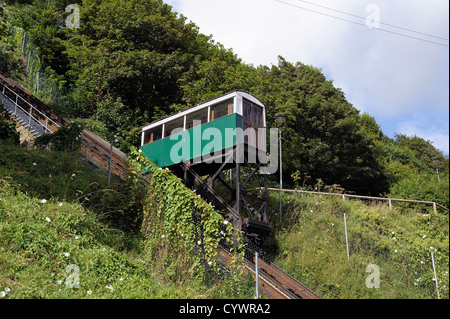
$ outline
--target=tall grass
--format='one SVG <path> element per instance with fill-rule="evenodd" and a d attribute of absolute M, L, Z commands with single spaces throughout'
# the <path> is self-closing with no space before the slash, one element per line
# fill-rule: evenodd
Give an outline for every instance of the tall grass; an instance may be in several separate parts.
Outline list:
<path fill-rule="evenodd" d="M 272 243 L 278 248 L 275 261 L 286 271 L 321 295 L 326 298 L 407 298 L 411 299 L 436 298 L 436 288 L 430 252 L 433 252 L 436 263 L 438 281 L 441 297 L 448 298 L 449 243 L 447 214 L 433 214 L 432 207 L 427 211 L 399 208 L 390 210 L 388 206 L 375 204 L 365 204 L 361 201 L 322 197 L 315 195 L 306 195 L 296 194 L 283 196 L 283 221 L 273 220 L 276 229 Z M 373 264 L 380 270 L 380 288 L 368 288 L 365 283 L 372 271 L 366 272 L 366 267 Z M 349 250 L 349 259 L 347 259 L 344 219 L 344 212 L 347 219 Z M 278 198 L 273 194 L 271 202 L 277 204 Z M 277 210 L 274 204 L 272 209 L 277 216 Z"/>
<path fill-rule="evenodd" d="M 181 250 L 175 251 L 157 241 L 152 242 L 143 237 L 139 227 L 139 206 L 142 207 L 142 196 L 131 191 L 125 182 L 106 188 L 107 179 L 105 171 L 91 168 L 80 162 L 76 154 L 12 146 L 0 144 L 0 298 L 45 298 L 49 299 L 68 298 L 160 298 L 164 299 L 185 298 L 229 298 L 236 297 L 226 277 L 219 279 L 209 277 L 191 265 L 192 257 L 189 252 Z M 75 271 L 74 265 L 79 272 L 79 288 L 70 284 Z"/>

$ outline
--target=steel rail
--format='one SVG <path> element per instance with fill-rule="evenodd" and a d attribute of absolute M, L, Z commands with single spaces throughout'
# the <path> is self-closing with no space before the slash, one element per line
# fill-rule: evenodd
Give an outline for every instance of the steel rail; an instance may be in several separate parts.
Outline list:
<path fill-rule="evenodd" d="M 259 259 L 258 263 L 259 271 L 259 290 L 270 299 L 322 299 L 317 294 L 272 263 L 270 265 Z M 245 275 L 251 274 L 255 278 L 256 276 L 255 263 L 245 258 L 244 267 L 244 271 Z M 226 264 L 230 263 L 232 259 L 232 254 L 223 247 L 219 247 L 219 258 Z"/>

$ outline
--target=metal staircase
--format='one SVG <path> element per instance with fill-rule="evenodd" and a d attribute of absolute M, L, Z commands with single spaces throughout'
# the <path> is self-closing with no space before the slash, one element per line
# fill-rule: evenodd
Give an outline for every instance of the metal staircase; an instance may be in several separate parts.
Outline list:
<path fill-rule="evenodd" d="M 36 137 L 46 133 L 54 133 L 60 126 L 67 124 L 67 121 L 57 114 L 47 106 L 14 82 L 0 73 L 0 105 L 18 121 L 22 125 L 31 131 Z"/>

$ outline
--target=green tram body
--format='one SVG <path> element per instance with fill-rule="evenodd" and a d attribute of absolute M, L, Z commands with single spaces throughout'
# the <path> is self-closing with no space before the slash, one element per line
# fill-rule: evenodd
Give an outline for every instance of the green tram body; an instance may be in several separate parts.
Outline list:
<path fill-rule="evenodd" d="M 264 105 L 258 99 L 246 92 L 236 90 L 155 122 L 144 127 L 142 131 L 141 149 L 145 155 L 161 168 L 170 167 L 181 162 L 189 162 L 204 163 L 203 158 L 212 155 L 212 151 L 216 154 L 220 153 L 224 154 L 227 150 L 234 148 L 240 143 L 245 144 L 247 150 L 251 149 L 255 151 L 260 150 L 266 153 L 266 140 L 265 129 L 266 125 Z M 211 131 L 221 134 L 211 136 Z M 216 145 L 211 149 L 210 144 Z M 210 142 L 215 139 L 214 143 Z M 207 130 L 213 128 L 214 130 Z"/>

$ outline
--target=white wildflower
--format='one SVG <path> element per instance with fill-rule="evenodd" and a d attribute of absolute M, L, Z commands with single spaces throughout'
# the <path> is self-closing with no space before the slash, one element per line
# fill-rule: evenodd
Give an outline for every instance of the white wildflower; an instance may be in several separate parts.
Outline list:
<path fill-rule="evenodd" d="M 0 294 L 0 298 L 2 298 L 6 296 L 6 293 L 3 291 L 1 291 Z"/>
<path fill-rule="evenodd" d="M 75 236 L 75 239 L 79 239 L 79 236 Z"/>
<path fill-rule="evenodd" d="M 198 245 L 201 245 L 201 241 L 199 239 L 197 242 Z"/>
<path fill-rule="evenodd" d="M 69 257 L 71 255 L 69 253 L 65 252 L 64 255 L 65 257 Z"/>
<path fill-rule="evenodd" d="M 105 286 L 105 288 L 110 290 L 112 293 L 114 289 L 113 289 L 112 285 L 107 285 L 109 286 Z"/>
<path fill-rule="evenodd" d="M 397 253 L 397 250 L 394 250 L 395 253 Z"/>
<path fill-rule="evenodd" d="M 35 162 L 32 163 L 34 167 L 35 166 L 38 164 Z"/>
<path fill-rule="evenodd" d="M 7 293 L 11 291 L 12 290 L 8 287 L 5 287 L 4 291 Z"/>
<path fill-rule="evenodd" d="M 121 277 L 118 279 L 121 281 L 125 280 Z"/>
<path fill-rule="evenodd" d="M 426 236 L 427 235 L 423 235 L 422 238 L 425 238 Z"/>
<path fill-rule="evenodd" d="M 162 236 L 161 234 L 161 238 L 164 239 L 165 237 L 164 233 Z"/>
<path fill-rule="evenodd" d="M 57 283 L 61 285 L 62 284 L 62 280 L 58 280 Z"/>
<path fill-rule="evenodd" d="M 47 200 L 45 199 L 43 199 L 39 202 L 43 204 L 47 202 Z"/>
<path fill-rule="evenodd" d="M 45 219 L 47 222 L 51 222 L 51 219 L 48 217 L 45 218 Z"/>
<path fill-rule="evenodd" d="M 63 206 L 63 203 L 59 203 L 58 206 L 61 207 Z"/>
<path fill-rule="evenodd" d="M 92 292 L 93 291 L 89 290 L 87 292 L 88 295 L 92 294 Z"/>
<path fill-rule="evenodd" d="M 226 225 L 228 224 L 228 221 L 226 220 L 225 219 L 223 223 Z"/>

